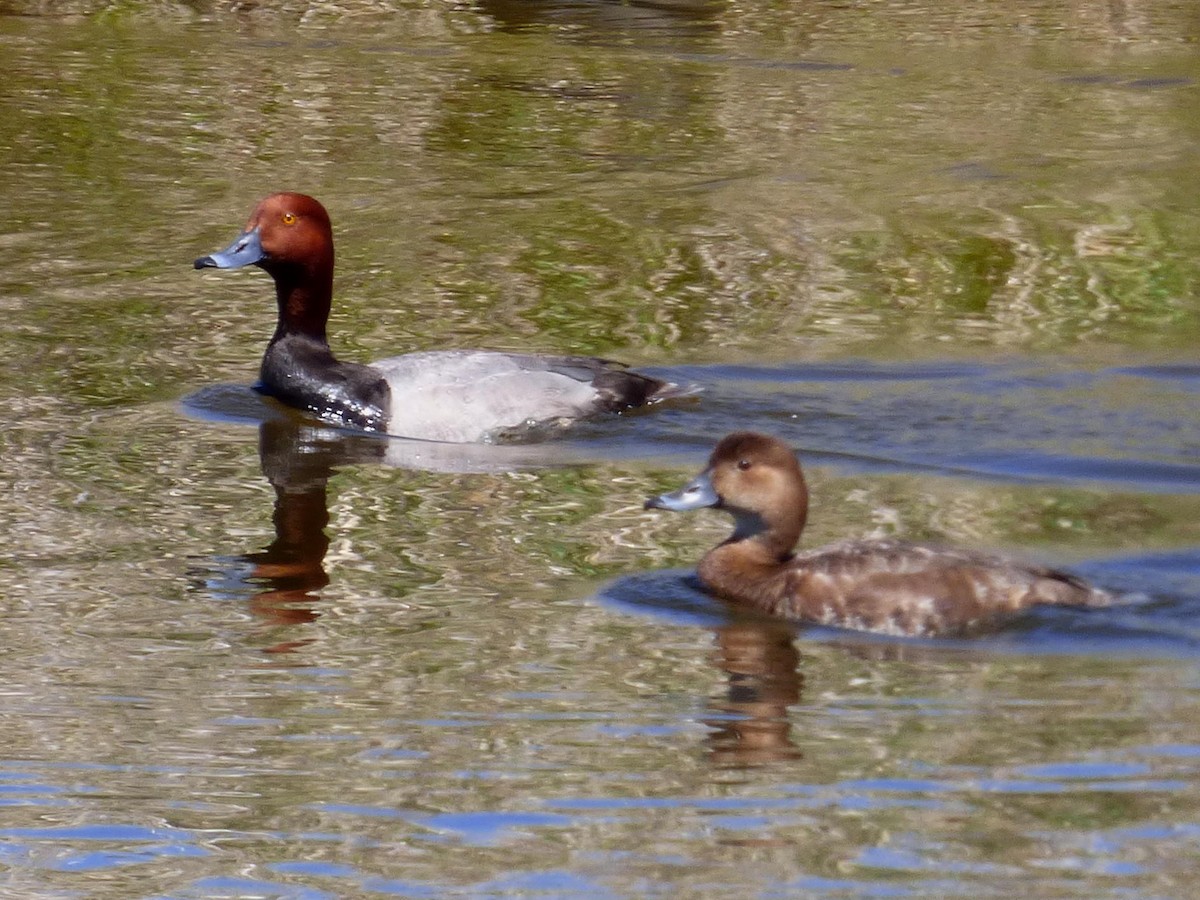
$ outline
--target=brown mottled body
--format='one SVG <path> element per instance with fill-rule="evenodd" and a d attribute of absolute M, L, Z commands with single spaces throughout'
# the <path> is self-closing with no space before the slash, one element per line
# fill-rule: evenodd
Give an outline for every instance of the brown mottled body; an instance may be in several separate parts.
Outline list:
<path fill-rule="evenodd" d="M 750 432 L 737 432 L 720 441 L 704 472 L 682 490 L 649 500 L 646 506 L 669 509 L 720 508 L 732 513 L 737 524 L 733 535 L 704 556 L 697 571 L 704 584 L 723 598 L 774 615 L 806 622 L 894 635 L 923 636 L 963 633 L 1002 621 L 1035 604 L 1094 606 L 1112 603 L 1112 596 L 1069 574 L 989 554 L 889 540 L 860 540 L 843 542 L 815 550 L 792 553 L 806 522 L 808 497 L 801 467 L 790 449 L 774 438 Z"/>

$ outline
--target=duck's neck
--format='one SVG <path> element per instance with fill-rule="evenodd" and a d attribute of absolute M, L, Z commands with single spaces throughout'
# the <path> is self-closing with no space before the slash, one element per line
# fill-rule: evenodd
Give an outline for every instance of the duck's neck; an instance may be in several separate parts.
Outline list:
<path fill-rule="evenodd" d="M 332 271 L 322 268 L 315 270 L 305 267 L 283 267 L 271 270 L 276 287 L 278 318 L 276 330 L 272 340 L 272 344 L 290 335 L 300 335 L 327 345 L 326 326 L 332 303 Z"/>
<path fill-rule="evenodd" d="M 288 264 L 264 266 L 273 277 L 276 289 L 278 314 L 276 328 L 264 354 L 260 370 L 260 389 L 292 405 L 313 408 L 312 386 L 327 380 L 329 372 L 340 366 L 328 345 L 326 326 L 332 300 L 332 272 L 314 271 L 308 267 Z"/>
<path fill-rule="evenodd" d="M 702 581 L 713 591 L 728 598 L 748 599 L 756 606 L 770 612 L 778 593 L 772 586 L 791 559 L 804 524 L 802 518 L 792 525 L 769 524 L 756 514 L 735 512 L 736 527 L 734 533 L 725 541 L 707 553 L 699 564 L 698 573 Z"/>
<path fill-rule="evenodd" d="M 789 559 L 804 527 L 806 518 L 803 514 L 786 523 L 769 519 L 779 520 L 779 515 L 766 518 L 760 513 L 730 508 L 735 520 L 734 533 L 720 546 L 740 547 L 739 552 L 753 558 L 771 561 L 775 564 Z"/>
<path fill-rule="evenodd" d="M 283 268 L 270 270 L 276 285 L 278 309 L 277 328 L 265 352 L 260 370 L 259 391 L 276 397 L 288 405 L 308 410 L 326 419 L 369 430 L 386 431 L 390 404 L 390 389 L 380 373 L 368 366 L 337 361 L 329 346 L 325 330 L 332 297 L 332 267 L 315 269 Z"/>

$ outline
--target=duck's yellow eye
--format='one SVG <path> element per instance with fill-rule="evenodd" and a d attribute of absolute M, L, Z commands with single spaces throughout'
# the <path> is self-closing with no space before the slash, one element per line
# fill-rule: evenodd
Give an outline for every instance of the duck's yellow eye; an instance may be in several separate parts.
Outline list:
<path fill-rule="evenodd" d="M 282 220 L 285 225 L 290 225 L 294 224 L 297 220 L 296 215 L 290 212 L 285 212 L 282 217 Z"/>

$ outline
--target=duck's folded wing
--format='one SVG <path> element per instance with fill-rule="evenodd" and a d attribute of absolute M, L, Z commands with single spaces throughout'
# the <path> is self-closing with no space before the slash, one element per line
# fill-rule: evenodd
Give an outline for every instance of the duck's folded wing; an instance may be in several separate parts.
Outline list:
<path fill-rule="evenodd" d="M 794 617 L 831 625 L 891 634 L 919 636 L 960 633 L 992 624 L 1035 604 L 1108 605 L 1113 597 L 1072 575 L 1044 567 L 1030 566 L 1003 557 L 894 541 L 847 542 L 796 556 L 788 570 L 790 613 Z"/>

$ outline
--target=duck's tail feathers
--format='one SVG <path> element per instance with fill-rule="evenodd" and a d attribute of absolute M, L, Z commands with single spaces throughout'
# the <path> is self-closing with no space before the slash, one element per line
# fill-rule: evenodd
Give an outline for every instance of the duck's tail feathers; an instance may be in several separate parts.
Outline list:
<path fill-rule="evenodd" d="M 619 369 L 611 369 L 597 375 L 592 384 L 600 394 L 598 402 L 607 411 L 618 412 L 696 396 L 703 390 L 699 385 L 691 384 L 682 385 L 632 371 Z"/>

